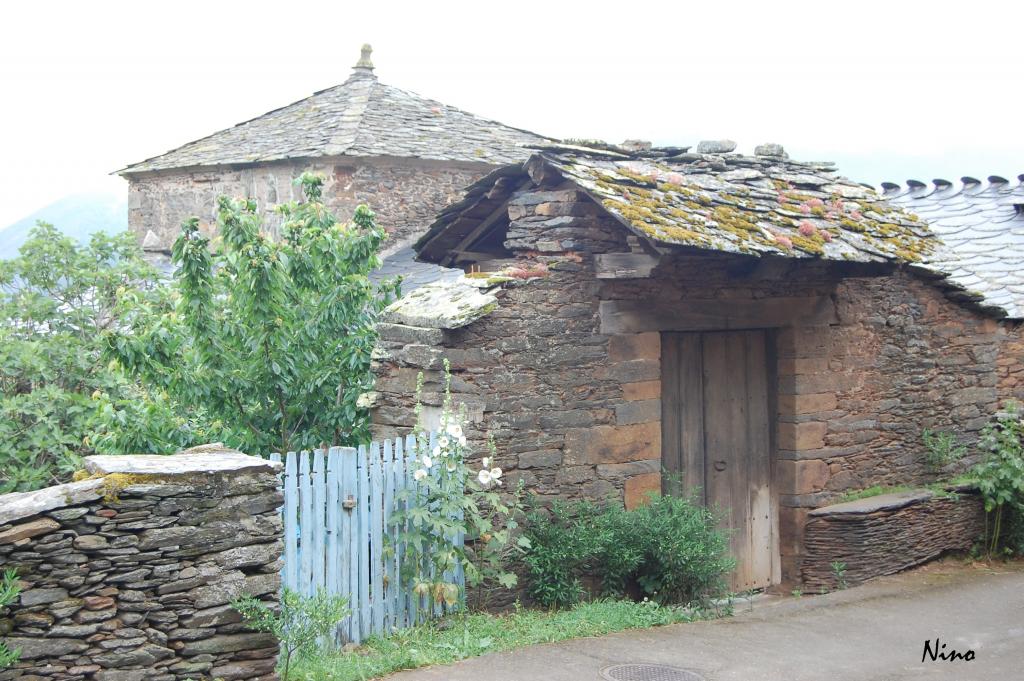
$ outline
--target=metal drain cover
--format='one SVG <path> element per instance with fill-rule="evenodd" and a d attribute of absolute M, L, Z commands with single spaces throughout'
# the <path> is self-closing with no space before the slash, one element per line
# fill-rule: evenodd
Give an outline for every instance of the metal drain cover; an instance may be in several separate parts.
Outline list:
<path fill-rule="evenodd" d="M 703 677 L 691 671 L 666 665 L 641 663 L 629 663 L 608 666 L 601 670 L 601 676 L 608 681 L 705 681 Z"/>

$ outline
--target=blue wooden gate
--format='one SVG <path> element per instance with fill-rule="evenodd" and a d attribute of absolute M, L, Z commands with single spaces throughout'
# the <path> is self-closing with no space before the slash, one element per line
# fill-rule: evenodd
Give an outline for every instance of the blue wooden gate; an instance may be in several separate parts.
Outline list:
<path fill-rule="evenodd" d="M 404 546 L 396 545 L 393 557 L 385 556 L 385 535 L 396 538 L 396 528 L 390 518 L 401 502 L 397 498 L 402 490 L 416 490 L 416 440 L 413 435 L 357 448 L 333 447 L 326 450 L 290 452 L 285 456 L 282 483 L 285 550 L 282 585 L 304 595 L 312 595 L 320 589 L 347 596 L 352 614 L 338 625 L 338 642 L 360 642 L 369 636 L 408 627 L 441 613 L 441 608 L 414 594 L 399 576 Z M 460 569 L 450 578 L 464 591 L 464 575 Z M 425 451 L 432 451 L 437 435 L 431 432 Z M 279 453 L 269 458 L 281 461 Z M 453 543 L 465 540 L 455 537 Z"/>

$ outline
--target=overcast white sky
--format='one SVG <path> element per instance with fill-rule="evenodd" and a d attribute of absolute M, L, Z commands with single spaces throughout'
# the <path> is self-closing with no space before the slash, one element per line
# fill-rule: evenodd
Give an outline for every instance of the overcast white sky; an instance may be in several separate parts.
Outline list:
<path fill-rule="evenodd" d="M 765 141 L 781 142 L 796 159 L 837 161 L 846 175 L 865 182 L 1024 173 L 1024 62 L 1021 51 L 1024 2 L 872 2 L 583 2 L 386 2 L 342 0 L 327 3 L 239 2 L 24 2 L 4 4 L 0 42 L 0 228 L 66 193 L 104 189 L 123 190 L 125 183 L 107 173 L 344 81 L 364 42 L 373 43 L 377 74 L 383 81 L 509 124 L 558 137 L 641 138 L 660 144 L 692 145 L 701 139 L 732 138 L 744 152 Z"/>

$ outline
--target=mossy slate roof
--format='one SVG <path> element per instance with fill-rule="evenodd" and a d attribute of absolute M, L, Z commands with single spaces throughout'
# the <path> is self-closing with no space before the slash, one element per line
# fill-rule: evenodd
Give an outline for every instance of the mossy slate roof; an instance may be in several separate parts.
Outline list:
<path fill-rule="evenodd" d="M 385 157 L 405 157 L 444 161 L 479 162 L 497 165 L 524 160 L 531 153 L 522 146 L 541 142 L 546 139 L 531 132 L 507 126 L 395 87 L 381 83 L 371 71 L 357 67 L 350 78 L 340 85 L 318 92 L 307 98 L 123 169 L 122 174 L 195 167 L 251 164 L 294 158 L 312 158 L 328 156 Z"/>
<path fill-rule="evenodd" d="M 693 153 L 680 148 L 631 150 L 607 145 L 599 147 L 552 144 L 540 147 L 525 165 L 501 167 L 468 189 L 465 198 L 444 211 L 416 246 L 420 259 L 442 263 L 446 251 L 480 221 L 472 216 L 488 214 L 498 203 L 511 198 L 528 174 L 552 187 L 567 179 L 581 188 L 631 231 L 658 244 L 747 255 L 903 264 L 935 281 L 951 297 L 998 317 L 1024 319 L 1024 175 L 1019 184 L 992 177 L 987 184 L 970 180 L 960 188 L 939 180 L 933 188 L 914 182 L 906 190 L 886 182 L 881 193 L 841 176 L 830 162 L 794 162 L 775 144 L 752 156 L 733 153 L 729 145 L 721 152 Z"/>
<path fill-rule="evenodd" d="M 903 186 L 893 183 L 883 183 L 883 196 L 888 202 L 914 212 L 922 218 L 945 244 L 930 260 L 930 267 L 948 274 L 948 279 L 981 305 L 1003 310 L 1008 317 L 1017 319 L 1024 318 L 1024 175 L 1019 175 L 1015 181 L 992 175 L 986 181 L 965 177 L 957 184 L 944 180 L 935 180 L 930 184 L 912 181 Z"/>
<path fill-rule="evenodd" d="M 887 203 L 872 189 L 841 177 L 830 163 L 795 162 L 782 155 L 749 156 L 732 153 L 681 153 L 660 157 L 655 149 L 645 154 L 617 155 L 612 152 L 596 155 L 588 150 L 556 148 L 543 151 L 543 160 L 581 187 L 634 232 L 660 243 L 731 253 L 869 262 L 874 261 L 923 262 L 939 244 L 926 225 L 913 214 Z"/>

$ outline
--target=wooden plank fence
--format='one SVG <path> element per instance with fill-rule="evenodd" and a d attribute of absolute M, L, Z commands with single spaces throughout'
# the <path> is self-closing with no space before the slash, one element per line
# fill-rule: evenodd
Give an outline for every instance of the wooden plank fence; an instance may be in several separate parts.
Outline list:
<path fill-rule="evenodd" d="M 287 452 L 282 479 L 285 551 L 282 573 L 283 586 L 308 596 L 322 589 L 348 597 L 352 614 L 338 625 L 337 642 L 360 642 L 371 635 L 408 627 L 442 613 L 442 609 L 411 593 L 411 588 L 399 578 L 404 546 L 396 545 L 393 557 L 385 556 L 385 536 L 396 537 L 397 528 L 390 520 L 393 513 L 406 503 L 398 500 L 401 492 L 418 488 L 412 473 L 418 468 L 416 440 L 413 435 L 357 448 L 333 446 L 327 450 Z M 460 570 L 446 577 L 464 591 L 464 574 Z M 437 436 L 431 432 L 426 451 L 432 450 Z M 281 462 L 281 454 L 273 453 L 269 458 Z M 452 537 L 453 545 L 464 541 L 464 537 Z"/>

